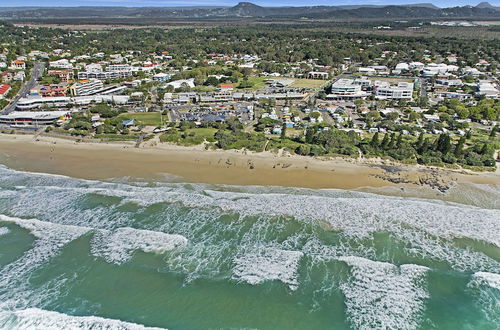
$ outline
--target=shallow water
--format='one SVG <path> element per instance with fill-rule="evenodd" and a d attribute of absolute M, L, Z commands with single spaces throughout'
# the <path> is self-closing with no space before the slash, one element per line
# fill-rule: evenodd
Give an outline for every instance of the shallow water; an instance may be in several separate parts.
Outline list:
<path fill-rule="evenodd" d="M 387 191 L 372 192 L 265 187 L 246 187 L 150 182 L 127 178 L 103 182 L 73 179 L 61 176 L 21 172 L 0 166 L 0 328 L 36 328 L 139 329 L 145 327 L 178 329 L 233 328 L 271 329 L 497 329 L 500 322 L 500 214 L 498 207 L 499 188 L 490 186 L 461 186 L 438 200 L 422 193 L 419 198 L 389 196 Z"/>

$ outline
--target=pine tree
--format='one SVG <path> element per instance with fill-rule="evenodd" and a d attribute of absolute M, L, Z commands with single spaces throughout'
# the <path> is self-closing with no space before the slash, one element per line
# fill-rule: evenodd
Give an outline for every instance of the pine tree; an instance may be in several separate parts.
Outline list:
<path fill-rule="evenodd" d="M 490 139 L 494 139 L 496 136 L 496 132 L 497 132 L 499 128 L 498 125 L 495 125 L 491 130 L 489 137 Z"/>
<path fill-rule="evenodd" d="M 454 154 L 456 157 L 460 157 L 463 153 L 463 150 L 466 138 L 464 137 L 466 136 L 462 136 L 457 143 L 455 147 Z"/>
<path fill-rule="evenodd" d="M 441 152 L 443 155 L 448 153 L 451 149 L 451 139 L 449 135 L 444 133 L 442 133 L 436 141 L 434 150 Z"/>
<path fill-rule="evenodd" d="M 402 143 L 402 134 L 401 132 L 398 136 L 396 144 L 397 149 L 398 148 L 400 148 Z"/>
<path fill-rule="evenodd" d="M 415 148 L 417 151 L 420 150 L 423 145 L 424 141 L 424 134 L 423 132 L 421 133 L 420 134 L 416 144 Z"/>
<path fill-rule="evenodd" d="M 395 137 L 395 133 L 392 133 L 391 136 L 390 141 L 388 145 L 388 149 L 393 149 L 395 145 L 396 140 Z"/>
<path fill-rule="evenodd" d="M 313 143 L 314 137 L 314 129 L 310 127 L 306 129 L 305 142 L 309 144 L 312 143 Z"/>
<path fill-rule="evenodd" d="M 287 128 L 286 123 L 283 123 L 281 132 L 280 139 L 285 139 L 286 137 L 286 132 Z"/>
<path fill-rule="evenodd" d="M 370 145 L 374 148 L 378 148 L 379 146 L 379 134 L 377 131 L 373 136 L 371 140 Z"/>
<path fill-rule="evenodd" d="M 381 148 L 386 149 L 387 149 L 387 147 L 389 143 L 389 134 L 385 133 L 387 134 L 384 134 L 384 137 L 381 143 Z"/>

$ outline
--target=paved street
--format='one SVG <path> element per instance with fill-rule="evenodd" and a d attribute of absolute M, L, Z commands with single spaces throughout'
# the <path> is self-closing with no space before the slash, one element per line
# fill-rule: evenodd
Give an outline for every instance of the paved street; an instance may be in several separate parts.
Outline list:
<path fill-rule="evenodd" d="M 15 110 L 16 105 L 20 98 L 25 97 L 29 92 L 29 91 L 35 87 L 37 83 L 37 79 L 41 77 L 45 68 L 45 64 L 41 62 L 36 62 L 31 72 L 31 76 L 30 80 L 25 83 L 21 88 L 17 95 L 12 101 L 2 112 L 3 114 L 7 114 Z"/>

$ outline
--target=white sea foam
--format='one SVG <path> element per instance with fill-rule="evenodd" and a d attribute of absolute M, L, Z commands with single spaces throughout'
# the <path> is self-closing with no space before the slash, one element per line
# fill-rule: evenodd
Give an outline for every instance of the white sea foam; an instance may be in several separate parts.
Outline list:
<path fill-rule="evenodd" d="M 180 235 L 173 235 L 155 231 L 143 230 L 131 228 L 120 228 L 114 231 L 99 230 L 94 236 L 91 242 L 91 251 L 93 255 L 104 258 L 107 262 L 119 264 L 126 262 L 132 257 L 132 252 L 136 250 L 140 250 L 147 253 L 160 253 L 178 248 L 187 244 L 187 239 Z"/>
<path fill-rule="evenodd" d="M 415 329 L 419 327 L 425 306 L 425 301 L 429 296 L 426 290 L 424 281 L 427 268 L 422 266 L 414 265 L 403 265 L 399 267 L 390 263 L 378 262 L 358 257 L 343 257 L 338 259 L 348 264 L 351 268 L 351 276 L 347 283 L 340 285 L 345 298 L 347 318 L 354 328 L 359 329 Z"/>
<path fill-rule="evenodd" d="M 304 253 L 297 251 L 288 251 L 270 248 L 264 248 L 239 256 L 234 260 L 235 264 L 233 271 L 233 279 L 240 281 L 244 281 L 252 285 L 259 284 L 266 281 L 278 280 L 289 285 L 290 289 L 295 290 L 299 284 L 297 272 L 300 259 Z"/>
<path fill-rule="evenodd" d="M 497 274 L 485 272 L 476 272 L 472 277 L 468 285 L 469 289 L 472 291 L 476 298 L 477 303 L 483 311 L 487 319 L 490 320 L 492 324 L 500 325 L 500 274 Z"/>
<path fill-rule="evenodd" d="M 478 272 L 473 275 L 473 280 L 477 281 L 479 285 L 480 284 L 484 284 L 489 286 L 495 289 L 500 290 L 500 274 L 496 274 L 485 272 Z"/>
<path fill-rule="evenodd" d="M 6 227 L 0 227 L 0 236 L 8 234 L 11 231 Z"/>
<path fill-rule="evenodd" d="M 144 330 L 161 329 L 159 328 L 151 328 L 138 324 L 126 322 L 118 320 L 92 316 L 72 316 L 56 312 L 43 310 L 34 308 L 9 312 L 0 312 L 0 328 L 5 329 L 38 329 L 51 330 L 70 329 L 93 330 Z"/>
<path fill-rule="evenodd" d="M 87 221 L 92 219 L 93 212 L 83 212 L 80 216 L 77 211 L 67 207 L 79 197 L 91 193 L 122 198 L 126 202 L 133 202 L 143 207 L 158 203 L 179 203 L 189 208 L 217 208 L 224 212 L 236 212 L 243 216 L 288 216 L 304 219 L 315 219 L 329 222 L 332 227 L 352 236 L 365 237 L 376 231 L 394 231 L 403 226 L 411 226 L 435 236 L 450 239 L 457 237 L 462 237 L 485 241 L 500 247 L 500 210 L 481 209 L 465 205 L 410 198 L 390 197 L 358 192 L 346 192 L 338 190 L 328 190 L 316 191 L 289 188 L 287 194 L 279 189 L 252 187 L 238 191 L 221 191 L 210 189 L 205 185 L 164 184 L 156 187 L 141 187 L 125 184 L 90 181 L 82 181 L 66 178 L 67 183 L 61 188 L 60 181 L 64 179 L 57 177 L 53 186 L 41 183 L 34 188 L 32 182 L 13 201 L 13 213 L 17 215 L 42 214 L 48 210 L 56 210 L 59 218 L 83 218 Z M 127 220 L 119 219 L 122 226 Z M 48 202 L 50 207 L 44 208 Z M 46 189 L 50 190 L 49 196 Z M 106 213 L 104 209 L 99 211 Z"/>
<path fill-rule="evenodd" d="M 91 228 L 55 224 L 34 219 L 22 219 L 0 215 L 0 221 L 7 222 L 11 222 L 30 231 L 37 239 L 34 243 L 32 248 L 24 253 L 20 258 L 5 266 L 0 271 L 0 305 L 4 304 L 11 305 L 22 305 L 25 301 L 25 297 L 30 293 L 24 290 L 30 275 L 35 269 L 58 254 L 60 250 L 63 246 L 88 232 Z"/>

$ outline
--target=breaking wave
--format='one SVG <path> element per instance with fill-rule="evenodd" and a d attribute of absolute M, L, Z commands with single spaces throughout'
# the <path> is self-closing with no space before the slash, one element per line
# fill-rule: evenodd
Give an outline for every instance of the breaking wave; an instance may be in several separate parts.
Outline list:
<path fill-rule="evenodd" d="M 136 250 L 140 250 L 147 253 L 160 253 L 178 248 L 187 244 L 186 238 L 180 235 L 171 235 L 160 232 L 145 230 L 141 230 L 130 228 L 120 228 L 114 231 L 106 231 L 102 230 L 97 232 L 94 236 L 91 243 L 91 250 L 92 254 L 104 258 L 107 262 L 119 264 L 127 261 L 132 257 L 131 252 Z"/>
<path fill-rule="evenodd" d="M 38 329 L 51 330 L 70 329 L 93 330 L 154 330 L 162 328 L 152 328 L 133 323 L 93 316 L 72 316 L 56 312 L 43 310 L 35 308 L 28 309 L 9 312 L 0 312 L 0 328 L 7 329 Z"/>

